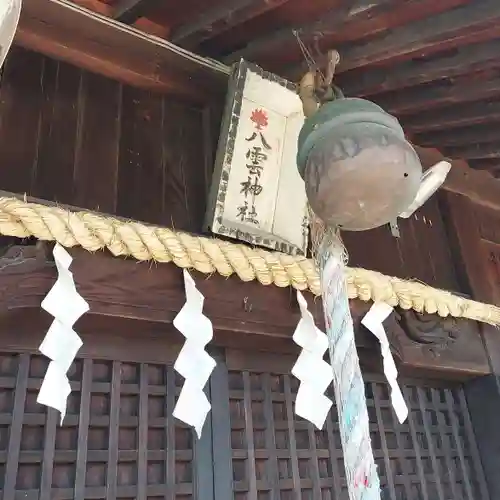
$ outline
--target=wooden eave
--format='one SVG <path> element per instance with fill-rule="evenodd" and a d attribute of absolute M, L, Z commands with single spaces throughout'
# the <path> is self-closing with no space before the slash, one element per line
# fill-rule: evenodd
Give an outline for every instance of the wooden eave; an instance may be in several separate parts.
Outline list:
<path fill-rule="evenodd" d="M 229 72 L 229 68 L 223 64 L 196 55 L 159 38 L 144 33 L 138 30 L 63 0 L 26 0 L 23 4 L 22 16 L 14 41 L 21 46 L 131 85 L 166 93 L 174 93 L 182 97 L 203 102 L 216 95 L 224 95 Z"/>
<path fill-rule="evenodd" d="M 62 60 L 128 84 L 205 103 L 215 96 L 222 100 L 226 90 L 230 68 L 214 60 L 196 55 L 169 42 L 65 0 L 24 0 L 20 25 L 16 37 L 16 43 L 54 58 Z M 380 94 L 381 104 L 403 110 L 414 109 L 416 114 L 405 114 L 403 124 L 409 127 L 409 136 L 418 145 L 419 141 L 428 148 L 437 146 L 445 155 L 468 158 L 474 168 L 470 168 L 464 160 L 456 160 L 444 189 L 464 195 L 481 204 L 494 208 L 500 208 L 500 186 L 491 182 L 490 173 L 500 172 L 500 161 L 495 132 L 487 121 L 500 116 L 499 102 L 473 102 L 455 107 L 462 96 L 470 95 L 478 87 L 472 86 L 468 92 L 446 92 L 437 88 L 433 91 L 422 86 L 415 89 L 420 97 L 415 99 L 403 88 L 392 96 Z M 444 156 L 435 151 L 418 149 L 424 157 L 424 167 L 429 167 Z M 434 100 L 454 103 L 441 109 L 421 112 L 421 106 L 431 106 Z M 475 57 L 480 60 L 484 55 L 478 44 L 462 48 L 467 54 L 476 50 Z M 403 62 L 385 75 L 385 82 L 408 64 Z M 370 74 L 381 73 L 381 69 L 368 70 L 363 79 L 371 79 Z M 402 69 L 397 79 L 402 87 L 406 86 Z M 497 44 L 494 40 L 488 42 L 488 55 Z M 349 80 L 350 72 L 341 72 L 340 77 Z M 477 128 L 464 126 L 469 122 L 477 124 Z M 454 59 L 454 67 L 459 65 L 459 56 Z M 431 66 L 438 69 L 439 63 L 434 61 Z M 410 76 L 417 71 L 408 67 Z M 500 68 L 500 48 L 499 44 L 498 61 Z M 437 71 L 432 78 L 440 79 Z M 443 71 L 450 69 L 445 64 Z"/>
<path fill-rule="evenodd" d="M 270 3 L 259 0 L 186 0 L 174 3 L 163 3 L 152 0 L 77 0 L 73 3 L 63 0 L 25 0 L 21 27 L 16 41 L 24 46 L 134 85 L 201 99 L 210 93 L 223 89 L 229 69 L 214 59 L 230 64 L 243 57 L 271 71 L 291 79 L 297 78 L 305 68 L 294 30 L 308 46 L 318 48 L 321 55 L 334 46 L 342 53 L 336 81 L 348 96 L 367 96 L 398 116 L 415 144 L 440 149 L 444 154 L 456 159 L 464 159 L 460 150 L 447 145 L 450 134 L 457 137 L 473 168 L 484 169 L 494 175 L 500 172 L 500 162 L 497 154 L 500 138 L 493 133 L 474 139 L 474 130 L 482 128 L 495 129 L 500 121 L 500 7 L 497 0 L 358 0 L 354 2 L 346 0 L 276 0 Z M 474 146 L 474 158 L 469 155 L 469 146 Z M 214 58 L 204 60 L 193 53 Z"/>

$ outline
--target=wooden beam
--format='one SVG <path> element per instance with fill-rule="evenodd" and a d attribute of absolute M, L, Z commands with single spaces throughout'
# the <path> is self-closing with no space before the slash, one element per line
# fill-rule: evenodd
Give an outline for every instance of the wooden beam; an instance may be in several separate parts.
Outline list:
<path fill-rule="evenodd" d="M 171 39 L 174 43 L 182 45 L 186 44 L 188 45 L 193 42 L 193 36 L 202 31 L 210 32 L 211 26 L 222 19 L 230 19 L 234 13 L 251 5 L 256 0 L 230 0 L 218 4 L 207 9 L 203 9 L 195 15 L 193 20 L 180 26 L 172 32 Z"/>
<path fill-rule="evenodd" d="M 479 125 L 472 127 L 467 126 L 448 130 L 440 131 L 424 132 L 412 135 L 412 141 L 422 147 L 428 147 L 445 148 L 448 146 L 459 146 L 484 142 L 488 143 L 500 140 L 500 132 L 497 127 L 488 124 L 484 125 Z"/>
<path fill-rule="evenodd" d="M 144 16 L 148 9 L 150 9 L 154 6 L 159 3 L 158 0 L 121 0 L 113 7 L 113 18 L 116 20 L 126 24 L 132 24 L 139 18 Z"/>
<path fill-rule="evenodd" d="M 455 105 L 468 102 L 483 100 L 492 97 L 496 97 L 500 95 L 500 77 L 484 81 L 480 79 L 467 76 L 458 81 L 450 80 L 443 80 L 433 84 L 419 86 L 394 92 L 389 92 L 383 95 L 373 97 L 374 101 L 389 112 L 400 115 L 414 113 L 419 111 L 442 106 Z"/>
<path fill-rule="evenodd" d="M 451 55 L 437 56 L 429 60 L 418 60 L 405 61 L 390 68 L 373 68 L 354 71 L 339 75 L 338 81 L 347 95 L 356 96 L 365 96 L 414 86 L 429 82 L 471 73 L 480 70 L 499 67 L 500 40 L 496 39 L 486 42 L 473 44 L 462 47 Z M 341 71 L 340 65 L 337 70 Z"/>
<path fill-rule="evenodd" d="M 343 6 L 339 8 L 338 6 L 321 15 L 320 19 L 311 22 L 296 26 L 288 26 L 278 30 L 273 33 L 264 35 L 251 41 L 244 47 L 226 56 L 223 60 L 228 63 L 233 63 L 243 58 L 248 59 L 252 59 L 260 54 L 264 54 L 271 49 L 291 42 L 296 43 L 296 39 L 293 31 L 300 33 L 301 39 L 305 42 L 314 35 L 326 30 L 331 31 L 357 19 L 362 16 L 367 16 L 374 15 L 383 8 L 387 8 L 391 0 L 357 0 L 354 4 L 351 2 L 345 2 Z"/>
<path fill-rule="evenodd" d="M 483 158 L 479 159 L 472 159 L 467 162 L 473 169 L 477 169 L 486 170 L 492 173 L 492 174 L 496 174 L 500 169 L 500 160 L 493 158 Z"/>
<path fill-rule="evenodd" d="M 416 151 L 425 170 L 442 160 L 447 160 L 452 162 L 452 167 L 442 188 L 443 190 L 448 192 L 462 195 L 479 205 L 500 211 L 500 181 L 493 180 L 491 175 L 486 170 L 477 170 L 470 168 L 465 160 L 451 160 L 436 149 L 414 146 Z"/>
<path fill-rule="evenodd" d="M 15 42 L 24 47 L 64 61 L 127 84 L 165 93 L 172 93 L 181 97 L 203 102 L 215 95 L 225 95 L 229 68 L 220 64 L 185 51 L 168 42 L 152 37 L 137 30 L 63 0 L 24 0 L 19 28 L 16 35 Z"/>
<path fill-rule="evenodd" d="M 140 331 L 144 334 L 168 335 L 173 344 L 181 344 L 182 338 L 172 325 L 173 320 L 186 301 L 182 270 L 171 264 L 158 264 L 138 263 L 131 259 L 114 258 L 102 252 L 93 254 L 81 249 L 72 249 L 73 262 L 71 268 L 78 291 L 89 304 L 90 310 L 78 322 L 75 328 L 80 333 L 101 331 L 102 335 L 119 335 L 120 341 L 127 341 L 127 332 Z M 291 337 L 301 316 L 295 294 L 288 289 L 262 285 L 256 282 L 243 282 L 236 277 L 227 279 L 217 275 L 207 278 L 192 272 L 200 292 L 205 296 L 204 311 L 213 323 L 215 335 L 214 343 L 225 347 L 250 348 L 256 350 L 298 353 Z M 488 366 L 476 323 L 468 320 L 443 319 L 433 315 L 422 315 L 402 310 L 385 324 L 396 355 L 406 368 L 429 369 L 466 377 L 488 373 Z M 36 318 L 37 331 L 48 326 L 50 319 L 45 313 L 40 324 L 41 302 L 56 281 L 57 271 L 53 263 L 46 260 L 46 254 L 35 247 L 12 247 L 0 260 L 0 287 L 2 291 L 0 325 L 12 318 Z M 374 337 L 361 327 L 360 321 L 371 305 L 355 300 L 350 302 L 358 347 L 374 354 L 379 348 Z M 319 327 L 323 328 L 321 302 L 306 293 L 310 309 Z M 431 352 L 449 339 L 452 333 L 455 339 L 436 356 Z M 435 325 L 429 337 L 429 324 Z M 26 331 L 28 326 L 18 327 L 19 331 Z"/>
<path fill-rule="evenodd" d="M 464 45 L 469 37 L 471 31 L 485 25 L 494 26 L 493 31 L 500 35 L 500 11 L 497 0 L 478 0 L 407 25 L 392 29 L 372 40 L 368 43 L 363 40 L 341 50 L 341 63 L 337 70 L 341 72 L 399 58 L 418 52 L 443 50 L 439 46 L 444 45 L 448 49 L 455 46 Z M 301 75 L 307 68 L 303 63 L 295 68 L 290 69 L 291 75 Z"/>
<path fill-rule="evenodd" d="M 220 34 L 251 19 L 261 15 L 270 10 L 274 10 L 290 0 L 275 0 L 271 2 L 264 0 L 227 0 L 221 4 L 218 4 L 210 9 L 202 10 L 199 15 L 190 22 L 182 25 L 173 31 L 171 38 L 173 42 L 187 48 L 193 49 L 198 47 L 200 43 L 208 39 L 211 39 Z"/>
<path fill-rule="evenodd" d="M 412 116 L 406 117 L 401 121 L 406 129 L 414 133 L 435 130 L 442 130 L 448 128 L 462 127 L 466 125 L 470 125 L 500 121 L 500 101 L 493 102 L 480 102 L 458 107 L 453 106 Z"/>

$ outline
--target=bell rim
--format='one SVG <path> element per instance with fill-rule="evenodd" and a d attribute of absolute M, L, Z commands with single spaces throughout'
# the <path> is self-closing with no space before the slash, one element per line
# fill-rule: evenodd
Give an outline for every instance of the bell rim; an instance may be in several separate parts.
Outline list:
<path fill-rule="evenodd" d="M 404 131 L 399 122 L 395 117 L 386 112 L 376 104 L 366 100 L 357 98 L 344 98 L 324 104 L 316 114 L 306 120 L 299 135 L 297 153 L 297 167 L 302 178 L 304 179 L 305 171 L 309 154 L 314 147 L 336 128 L 352 126 L 359 124 L 363 124 L 370 125 L 374 127 L 384 127 L 386 131 L 406 141 Z M 360 109 L 347 113 L 335 114 L 340 112 L 334 108 L 341 106 L 346 106 L 346 102 L 356 102 L 365 106 L 367 109 Z"/>

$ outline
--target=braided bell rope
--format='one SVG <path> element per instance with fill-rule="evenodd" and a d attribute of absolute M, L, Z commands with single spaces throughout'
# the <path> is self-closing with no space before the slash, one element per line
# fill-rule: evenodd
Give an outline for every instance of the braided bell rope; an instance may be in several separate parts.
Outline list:
<path fill-rule="evenodd" d="M 67 248 L 80 246 L 91 252 L 106 248 L 115 256 L 131 256 L 140 261 L 172 262 L 180 268 L 194 269 L 205 274 L 217 273 L 227 277 L 235 274 L 243 281 L 258 280 L 262 285 L 291 286 L 299 290 L 309 290 L 316 295 L 320 295 L 320 280 L 314 261 L 301 256 L 292 256 L 207 237 L 193 235 L 163 227 L 157 227 L 134 221 L 127 221 L 88 211 L 71 211 L 61 207 L 36 204 L 12 197 L 0 197 L 0 234 L 21 238 L 33 236 L 40 240 L 55 241 Z M 357 298 L 366 301 L 382 301 L 394 306 L 426 313 L 465 318 L 500 326 L 500 308 L 466 299 L 415 281 L 409 281 L 360 268 L 348 268 L 347 284 L 349 299 Z"/>

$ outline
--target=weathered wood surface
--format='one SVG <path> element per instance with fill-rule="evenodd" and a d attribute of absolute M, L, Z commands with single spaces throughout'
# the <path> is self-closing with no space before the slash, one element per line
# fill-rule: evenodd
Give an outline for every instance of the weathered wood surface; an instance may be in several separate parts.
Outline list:
<path fill-rule="evenodd" d="M 144 12 L 158 4 L 158 0 L 120 0 L 113 5 L 113 18 L 126 24 L 131 24 L 140 18 L 141 18 Z"/>
<path fill-rule="evenodd" d="M 227 77 L 229 70 L 225 66 L 187 52 L 161 39 L 152 37 L 107 18 L 91 12 L 65 0 L 25 0 L 15 42 L 27 48 L 38 51 L 48 56 L 68 62 L 128 84 L 189 98 L 204 103 L 210 95 L 224 94 Z"/>
<path fill-rule="evenodd" d="M 172 335 L 172 343 L 180 343 L 182 338 L 172 325 L 172 321 L 185 302 L 184 285 L 181 270 L 170 264 L 138 263 L 130 259 L 114 258 L 103 253 L 92 254 L 79 249 L 72 249 L 74 260 L 71 268 L 79 292 L 89 303 L 90 311 L 78 321 L 76 330 L 86 332 L 102 331 L 126 340 L 128 332 L 139 329 L 164 335 Z M 295 294 L 292 290 L 269 286 L 265 288 L 257 282 L 245 283 L 235 277 L 227 279 L 215 275 L 209 278 L 194 274 L 197 285 L 206 298 L 204 310 L 213 322 L 215 333 L 215 343 L 226 347 L 249 348 L 265 351 L 296 353 L 297 349 L 291 338 L 300 316 Z M 389 338 L 404 370 L 439 371 L 443 376 L 464 377 L 488 372 L 488 366 L 479 335 L 477 323 L 466 320 L 444 319 L 399 311 L 387 324 Z M 19 330 L 29 331 L 29 325 L 36 324 L 41 336 L 51 319 L 40 308 L 41 302 L 54 283 L 57 275 L 54 264 L 47 260 L 47 253 L 39 244 L 38 248 L 31 246 L 12 246 L 0 261 L 0 323 L 18 321 Z M 370 304 L 355 300 L 350 303 L 363 360 L 372 369 L 380 369 L 379 348 L 375 338 L 359 325 Z M 321 303 L 309 294 L 305 294 L 318 326 L 323 326 Z"/>
<path fill-rule="evenodd" d="M 377 104 L 392 114 L 396 114 L 404 121 L 405 115 L 427 110 L 430 102 L 437 108 L 462 105 L 471 102 L 498 97 L 500 93 L 500 79 L 494 72 L 490 77 L 489 72 L 485 71 L 475 75 L 475 79 L 472 85 L 469 76 L 465 76 L 433 82 L 426 85 L 404 89 L 396 93 L 390 91 L 377 96 Z M 454 135 L 462 141 L 467 140 L 467 133 L 457 135 L 455 130 Z M 430 142 L 431 146 L 435 144 L 442 144 L 440 135 Z M 454 158 L 467 158 L 456 154 L 450 152 Z M 419 135 L 418 137 L 420 146 L 425 146 Z M 475 129 L 467 129 L 468 133 L 474 133 Z"/>
<path fill-rule="evenodd" d="M 173 417 L 172 412 L 184 380 L 172 369 L 179 347 L 170 343 L 168 335 L 148 335 L 147 331 L 136 331 L 125 340 L 106 335 L 83 335 L 84 343 L 68 373 L 71 389 L 64 424 L 59 426 L 59 413 L 35 402 L 50 360 L 37 352 L 37 335 L 25 336 L 25 348 L 12 347 L 11 337 L 19 344 L 18 328 L 0 331 L 0 419 L 1 425 L 0 466 L 5 472 L 0 492 L 5 500 L 29 500 L 148 499 L 223 500 L 235 497 L 258 498 L 274 493 L 276 498 L 286 498 L 295 487 L 297 498 L 346 498 L 347 488 L 343 465 L 337 410 L 333 406 L 322 431 L 297 416 L 293 408 L 299 381 L 289 373 L 297 357 L 274 353 L 264 354 L 250 350 L 213 350 L 218 362 L 206 388 L 212 405 L 201 438 L 197 439 L 191 429 Z M 400 383 L 410 410 L 410 419 L 401 425 L 391 411 L 389 388 L 380 375 L 365 372 L 364 377 L 374 450 L 383 488 L 395 498 L 423 500 L 421 492 L 429 492 L 428 500 L 447 499 L 487 500 L 475 439 L 462 389 L 459 384 L 441 380 L 402 379 Z M 470 496 L 438 496 L 436 491 L 470 491 Z M 452 463 L 446 474 L 442 473 L 444 465 Z"/>
<path fill-rule="evenodd" d="M 394 28 L 383 36 L 374 38 L 368 43 L 357 43 L 343 49 L 341 71 L 345 71 L 400 58 L 416 52 L 428 52 L 438 51 L 441 44 L 449 46 L 460 45 L 459 38 L 465 38 L 463 34 L 487 23 L 498 21 L 500 17 L 496 0 L 482 0 L 479 5 L 475 2 L 447 10 L 444 2 L 440 2 L 444 10 L 432 16 L 414 21 L 410 26 L 400 26 Z M 302 64 L 289 70 L 292 75 L 300 74 L 308 65 Z M 455 5 L 447 5 L 453 8 L 459 3 L 454 1 Z"/>
<path fill-rule="evenodd" d="M 476 76 L 476 72 L 494 69 L 498 68 L 498 57 L 500 42 L 497 38 L 478 43 L 463 46 L 458 50 L 437 54 L 434 58 L 418 60 L 403 61 L 397 65 L 393 65 L 390 72 L 384 67 L 375 66 L 369 69 L 363 68 L 340 75 L 339 83 L 345 86 L 350 96 L 358 95 L 367 96 L 392 91 L 392 95 L 398 100 L 399 90 L 403 86 L 402 92 L 409 96 L 408 92 L 419 90 L 419 85 L 435 82 L 449 83 L 449 80 L 463 75 Z M 432 103 L 432 95 L 430 93 L 428 103 Z M 440 144 L 436 141 L 433 145 Z"/>
<path fill-rule="evenodd" d="M 0 189 L 57 202 L 197 233 L 201 232 L 217 143 L 224 99 L 212 100 L 208 106 L 191 106 L 175 101 L 170 97 L 123 85 L 117 82 L 41 56 L 15 46 L 5 66 L 0 88 Z M 402 238 L 395 240 L 387 226 L 363 234 L 346 234 L 345 238 L 352 264 L 405 278 L 417 278 L 431 285 L 452 290 L 459 290 L 437 199 L 433 198 L 411 219 L 400 221 Z M 472 196 L 486 203 L 499 203 L 500 191 L 486 172 L 473 172 L 456 162 L 447 182 L 448 189 L 460 192 L 469 189 Z M 436 163 L 443 156 L 433 150 L 418 150 L 426 167 Z"/>
<path fill-rule="evenodd" d="M 445 206 L 450 226 L 455 236 L 454 245 L 454 256 L 461 266 L 463 287 L 469 287 L 470 293 L 474 298 L 500 305 L 500 213 L 496 211 L 472 202 L 469 198 L 448 192 Z M 481 332 L 492 376 L 479 378 L 465 385 L 465 389 L 472 421 L 479 447 L 479 451 L 485 472 L 491 499 L 499 498 L 500 493 L 500 479 L 497 471 L 500 464 L 498 453 L 500 445 L 500 434 L 498 428 L 498 416 L 500 409 L 500 337 L 498 329 L 487 325 L 482 325 Z"/>
<path fill-rule="evenodd" d="M 297 81 L 308 67 L 296 37 L 296 33 L 317 62 L 323 63 L 328 49 L 339 49 L 342 59 L 337 69 L 336 82 L 348 96 L 368 96 L 400 117 L 406 129 L 418 136 L 432 130 L 472 127 L 498 121 L 498 105 L 488 100 L 499 98 L 500 34 L 497 0 L 423 0 L 413 1 L 391 0 L 317 0 L 311 3 L 300 0 L 239 0 L 164 2 L 157 0 L 75 0 L 76 6 L 65 0 L 26 0 L 18 40 L 25 46 L 130 84 L 204 101 L 223 84 L 230 68 L 214 63 L 214 58 L 232 63 L 243 57 L 278 75 Z M 163 40 L 168 40 L 212 59 L 202 59 Z M 429 146 L 441 148 L 438 138 L 431 136 Z M 444 152 L 456 159 L 460 153 L 444 147 Z M 489 169 L 494 176 L 500 175 L 498 169 Z M 134 29 L 115 20 L 135 25 Z"/>
<path fill-rule="evenodd" d="M 117 82 L 44 57 L 15 46 L 5 66 L 0 87 L 0 189 L 23 193 L 51 201 L 69 204 L 193 232 L 201 231 L 205 211 L 206 195 L 214 161 L 214 152 L 218 136 L 220 113 L 218 108 L 213 112 L 217 99 L 205 106 L 191 106 L 162 95 L 122 85 Z"/>

